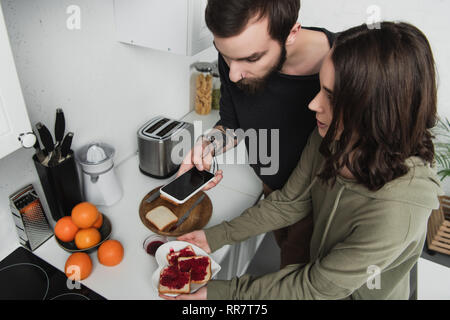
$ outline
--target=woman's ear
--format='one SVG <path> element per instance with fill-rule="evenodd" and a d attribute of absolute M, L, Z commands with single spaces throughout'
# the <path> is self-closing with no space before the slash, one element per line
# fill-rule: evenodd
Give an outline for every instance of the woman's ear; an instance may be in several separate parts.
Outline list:
<path fill-rule="evenodd" d="M 298 34 L 301 29 L 301 27 L 300 23 L 297 22 L 292 28 L 288 37 L 286 41 L 286 46 L 290 45 L 294 43 Z"/>

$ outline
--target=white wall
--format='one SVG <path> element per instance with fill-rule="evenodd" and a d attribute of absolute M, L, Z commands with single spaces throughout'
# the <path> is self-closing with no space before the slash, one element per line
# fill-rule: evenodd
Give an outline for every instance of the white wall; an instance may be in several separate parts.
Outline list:
<path fill-rule="evenodd" d="M 450 43 L 448 35 L 450 28 L 450 0 L 444 0 L 301 0 L 301 7 L 299 21 L 303 26 L 311 26 L 324 27 L 331 31 L 338 32 L 363 23 L 370 23 L 370 18 L 379 13 L 380 20 L 386 21 L 397 21 L 408 22 L 418 27 L 427 37 L 431 45 L 436 63 L 438 74 L 438 112 L 441 118 L 447 117 L 450 121 Z M 450 195 L 450 177 L 443 182 L 443 188 L 446 194 Z"/>
<path fill-rule="evenodd" d="M 3 8 L 18 73 L 31 121 L 33 125 L 41 121 L 53 127 L 55 108 L 62 107 L 65 111 L 68 130 L 75 132 L 74 145 L 75 149 L 94 139 L 113 144 L 117 150 L 116 164 L 136 151 L 136 129 L 147 120 L 159 114 L 179 118 L 190 111 L 189 65 L 196 60 L 214 60 L 217 52 L 212 48 L 195 57 L 184 57 L 115 42 L 113 0 L 0 0 Z M 439 113 L 450 118 L 450 45 L 448 40 L 450 1 L 442 0 L 383 0 L 303 0 L 299 21 L 306 26 L 321 26 L 333 31 L 340 31 L 354 25 L 366 22 L 369 15 L 366 11 L 370 5 L 378 5 L 381 9 L 381 18 L 385 20 L 400 19 L 417 25 L 428 37 L 434 50 L 440 76 Z M 41 197 L 45 200 L 31 158 L 33 151 L 19 150 L 0 161 L 0 260 L 19 244 L 8 206 L 8 195 L 27 184 L 33 183 Z M 68 5 L 78 5 L 81 9 L 81 30 L 69 31 L 66 26 Z"/>
<path fill-rule="evenodd" d="M 306 26 L 320 26 L 336 32 L 367 22 L 374 14 L 373 8 L 379 7 L 380 20 L 408 22 L 418 27 L 427 36 L 433 51 L 437 66 L 439 76 L 438 111 L 441 116 L 450 118 L 450 45 L 448 34 L 450 30 L 450 1 L 446 0 L 301 0 L 301 6 L 299 22 Z"/>
<path fill-rule="evenodd" d="M 116 149 L 116 164 L 137 151 L 136 131 L 144 123 L 156 115 L 163 114 L 169 117 L 180 118 L 190 111 L 190 64 L 196 60 L 211 61 L 217 59 L 217 53 L 213 47 L 194 57 L 187 57 L 120 43 L 115 40 L 113 0 L 1 0 L 14 57 L 32 126 L 41 121 L 50 127 L 54 127 L 55 109 L 61 107 L 65 112 L 67 129 L 75 133 L 73 145 L 75 150 L 92 140 L 98 140 L 112 144 Z M 34 153 L 29 150 L 19 150 L 0 161 L 0 260 L 19 244 L 9 209 L 8 196 L 30 182 L 38 189 L 41 199 L 45 200 L 31 157 Z M 65 12 L 69 5 L 78 5 L 81 10 L 81 29 L 71 31 L 65 26 L 69 15 Z"/>

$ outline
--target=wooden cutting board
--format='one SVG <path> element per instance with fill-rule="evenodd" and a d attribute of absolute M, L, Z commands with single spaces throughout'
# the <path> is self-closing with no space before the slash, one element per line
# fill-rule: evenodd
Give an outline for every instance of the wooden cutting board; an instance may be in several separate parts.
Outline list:
<path fill-rule="evenodd" d="M 189 232 L 202 229 L 209 221 L 211 217 L 213 208 L 211 200 L 205 192 L 201 191 L 195 195 L 185 203 L 180 205 L 176 205 L 159 197 L 148 204 L 146 200 L 163 186 L 159 186 L 148 193 L 141 202 L 139 209 L 139 215 L 141 220 L 145 226 L 155 233 L 166 236 L 177 237 Z M 149 221 L 146 219 L 145 215 L 151 210 L 159 206 L 164 206 L 171 210 L 178 218 L 181 218 L 197 200 L 201 195 L 205 195 L 205 197 L 191 212 L 189 216 L 182 224 L 172 231 L 167 230 L 161 231 Z"/>

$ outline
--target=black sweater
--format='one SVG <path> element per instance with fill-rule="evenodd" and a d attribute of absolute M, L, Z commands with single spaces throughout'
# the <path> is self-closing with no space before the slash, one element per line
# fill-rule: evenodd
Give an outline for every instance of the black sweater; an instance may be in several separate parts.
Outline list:
<path fill-rule="evenodd" d="M 276 73 L 268 78 L 264 92 L 253 95 L 246 94 L 229 79 L 229 68 L 220 53 L 218 61 L 221 83 L 220 119 L 216 124 L 232 129 L 257 129 L 257 148 L 256 163 L 250 161 L 251 166 L 262 181 L 273 190 L 281 189 L 286 182 L 299 161 L 302 152 L 311 133 L 316 126 L 315 113 L 308 109 L 308 105 L 320 90 L 319 74 L 304 76 L 294 76 Z M 273 174 L 265 174 L 260 169 L 270 167 L 275 168 L 273 163 L 266 164 L 268 159 L 261 158 L 259 153 L 260 139 L 267 139 L 267 150 L 262 152 L 262 156 L 266 156 L 274 161 L 275 155 L 270 155 L 271 150 L 271 129 L 279 129 L 279 162 L 278 171 Z M 331 47 L 336 34 L 320 28 L 305 28 L 323 32 L 327 35 Z M 259 129 L 267 129 L 267 136 L 260 135 Z M 249 139 L 244 140 L 249 153 Z M 253 155 L 249 155 L 250 160 Z"/>

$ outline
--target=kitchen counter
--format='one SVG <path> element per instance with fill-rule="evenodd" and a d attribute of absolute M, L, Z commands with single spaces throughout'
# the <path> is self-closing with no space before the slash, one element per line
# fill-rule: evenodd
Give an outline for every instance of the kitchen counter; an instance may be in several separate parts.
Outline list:
<path fill-rule="evenodd" d="M 99 207 L 100 211 L 109 217 L 112 223 L 112 230 L 111 239 L 119 240 L 124 247 L 125 255 L 123 261 L 116 267 L 106 267 L 100 264 L 95 253 L 90 255 L 94 266 L 91 276 L 81 282 L 107 299 L 160 299 L 157 292 L 151 284 L 151 277 L 157 266 L 155 259 L 146 253 L 142 247 L 143 240 L 153 233 L 141 223 L 138 211 L 141 200 L 148 192 L 156 187 L 166 183 L 171 179 L 161 180 L 153 179 L 142 174 L 138 167 L 138 155 L 134 154 L 116 165 L 116 171 L 124 190 L 123 198 L 116 204 L 110 207 Z M 225 220 L 229 220 L 241 214 L 243 210 L 253 205 L 259 200 L 262 189 L 258 178 L 248 164 L 241 161 L 246 155 L 245 144 L 240 144 L 233 152 L 229 152 L 223 157 L 218 157 L 219 166 L 224 172 L 224 177 L 220 184 L 207 192 L 213 204 L 213 214 L 206 228 L 215 225 Z M 217 279 L 226 279 L 243 274 L 263 239 L 265 235 L 261 235 L 238 244 L 224 247 L 212 254 L 213 259 L 220 264 L 222 268 Z M 448 286 L 443 285 L 442 279 L 450 278 L 450 268 L 429 261 L 421 257 L 419 261 L 418 272 L 418 299 L 448 299 L 450 295 Z M 64 271 L 64 266 L 69 254 L 59 247 L 53 237 L 37 249 L 34 253 L 60 270 Z M 208 116 L 199 116 L 194 112 L 189 113 L 182 120 L 200 124 L 204 132 L 216 123 L 219 117 L 218 112 L 214 110 Z M 233 155 L 242 164 L 232 164 Z"/>
<path fill-rule="evenodd" d="M 110 207 L 99 206 L 99 210 L 111 219 L 112 227 L 111 239 L 119 240 L 124 248 L 124 258 L 120 264 L 114 267 L 106 267 L 99 263 L 95 252 L 90 255 L 94 266 L 91 276 L 81 282 L 107 299 L 160 299 L 157 292 L 151 284 L 151 277 L 157 266 L 155 258 L 147 254 L 142 246 L 144 239 L 153 233 L 141 223 L 138 213 L 140 202 L 147 193 L 156 187 L 167 183 L 172 179 L 160 180 L 145 176 L 139 170 L 137 153 L 116 166 L 116 172 L 124 190 L 123 198 L 116 204 Z M 258 201 L 262 190 L 260 182 L 248 164 L 233 164 L 218 158 L 220 167 L 224 172 L 224 178 L 220 184 L 207 192 L 213 204 L 213 214 L 206 228 L 240 215 L 246 209 Z M 225 246 L 212 254 L 212 258 L 221 265 L 222 269 L 218 276 L 219 280 L 242 274 L 256 251 L 264 235 L 248 240 L 244 243 L 231 246 Z M 33 253 L 62 271 L 69 254 L 59 247 L 55 239 L 51 238 Z M 192 112 L 182 119 L 189 122 L 200 121 L 203 126 L 203 131 L 213 126 L 218 118 L 218 111 L 213 111 L 209 116 L 200 116 Z M 246 150 L 243 144 L 237 148 L 239 153 Z"/>

